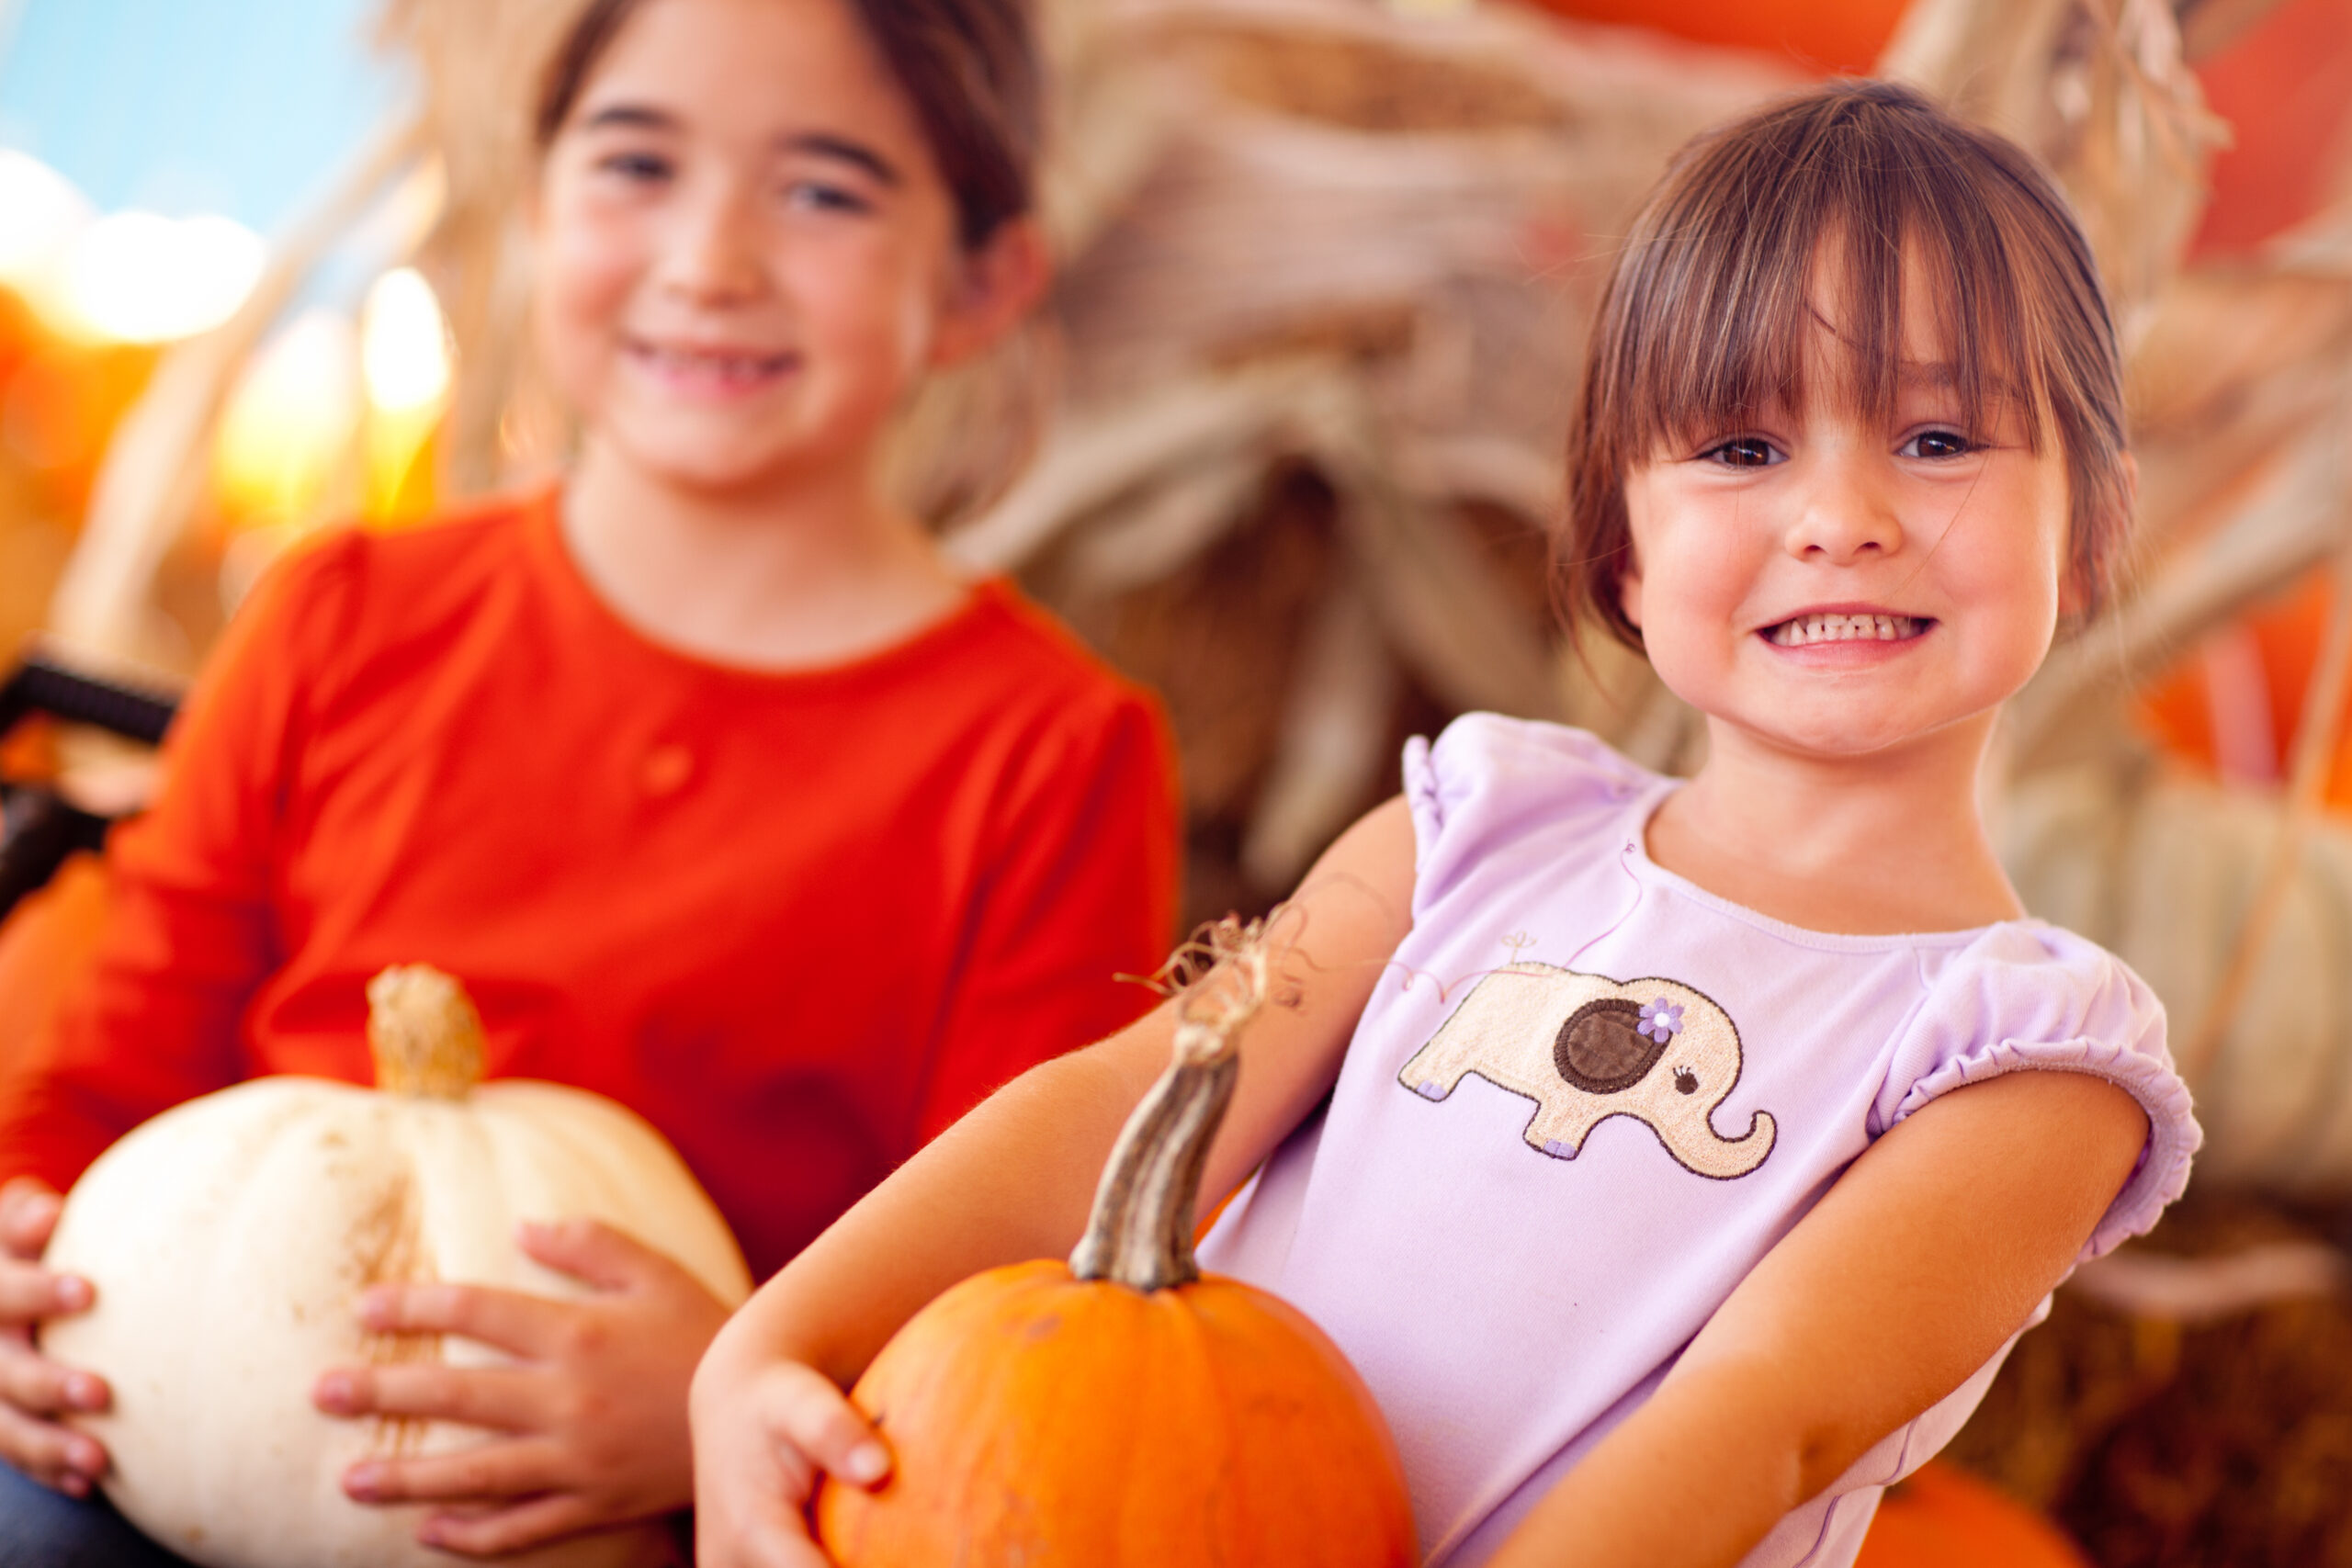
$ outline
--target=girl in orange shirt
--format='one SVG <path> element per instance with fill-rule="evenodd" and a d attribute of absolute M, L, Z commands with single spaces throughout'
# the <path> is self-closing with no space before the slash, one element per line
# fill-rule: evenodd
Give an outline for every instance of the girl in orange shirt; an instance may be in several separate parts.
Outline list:
<path fill-rule="evenodd" d="M 62 1188 L 114 1137 L 171 1104 L 265 1072 L 366 1078 L 363 982 L 388 963 L 426 961 L 466 979 L 485 1016 L 494 1074 L 571 1081 L 630 1104 L 676 1143 L 764 1274 L 994 1084 L 1140 1011 L 1112 976 L 1149 969 L 1169 934 L 1174 842 L 1169 752 L 1156 711 L 1002 584 L 959 581 L 876 481 L 879 447 L 921 378 L 999 342 L 1039 295 L 1046 265 L 1028 205 L 1039 107 L 1035 51 L 1018 0 L 591 0 L 554 62 L 538 112 L 537 338 L 584 433 L 562 491 L 392 536 L 342 534 L 300 554 L 243 611 L 175 733 L 162 796 L 112 847 L 119 893 L 96 976 L 0 1095 L 0 1457 L 62 1495 L 0 1487 L 0 1540 L 48 1561 L 161 1553 L 87 1498 L 107 1456 L 56 1417 L 108 1404 L 100 1380 L 38 1355 L 32 1326 L 90 1303 L 90 1287 L 38 1267 Z M 470 1336 L 517 1358 L 499 1372 L 419 1366 L 329 1372 L 314 1396 L 333 1415 L 456 1418 L 488 1430 L 467 1452 L 362 1463 L 344 1482 L 361 1502 L 434 1502 L 424 1540 L 481 1555 L 681 1507 L 691 1495 L 684 1391 L 724 1309 L 645 1242 L 582 1224 L 522 1235 L 527 1252 L 600 1288 L 577 1304 L 461 1287 L 382 1288 L 360 1303 L 368 1328 Z"/>

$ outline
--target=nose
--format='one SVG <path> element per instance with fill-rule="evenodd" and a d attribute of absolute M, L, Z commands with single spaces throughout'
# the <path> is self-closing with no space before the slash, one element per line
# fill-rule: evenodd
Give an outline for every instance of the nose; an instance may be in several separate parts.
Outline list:
<path fill-rule="evenodd" d="M 1813 471 L 1799 491 L 1797 511 L 1785 537 L 1786 549 L 1794 557 L 1819 564 L 1851 565 L 1871 558 L 1890 556 L 1901 550 L 1905 536 L 1894 499 L 1865 455 L 1832 452 L 1815 455 L 1809 465 Z"/>
<path fill-rule="evenodd" d="M 700 306 L 726 306 L 755 299 L 768 284 L 758 232 L 759 217 L 754 197 L 730 182 L 715 182 L 679 205 L 660 261 L 659 282 L 662 290 L 686 302 Z"/>

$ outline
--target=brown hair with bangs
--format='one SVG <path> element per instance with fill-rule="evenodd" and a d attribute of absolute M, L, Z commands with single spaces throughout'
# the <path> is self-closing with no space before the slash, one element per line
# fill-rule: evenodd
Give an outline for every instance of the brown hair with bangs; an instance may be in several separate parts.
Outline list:
<path fill-rule="evenodd" d="M 981 245 L 1005 222 L 1030 211 L 1044 122 L 1041 61 L 1024 0 L 844 0 L 915 108 L 932 157 L 956 205 L 960 240 L 968 250 Z M 550 59 L 535 107 L 533 132 L 541 150 L 554 141 L 595 66 L 642 0 L 588 0 Z"/>
<path fill-rule="evenodd" d="M 2093 256 L 2062 195 L 2031 157 L 2008 141 L 1962 120 L 1909 88 L 1881 82 L 1837 82 L 1706 133 L 1683 150 L 1634 222 L 1600 303 L 1569 454 L 1569 505 L 1558 554 L 1571 626 L 1594 618 L 1632 647 L 1643 646 L 1620 601 L 1620 584 L 1633 559 L 1624 488 L 1630 474 L 1666 447 L 1747 423 L 1772 405 L 1803 406 L 1809 337 L 1820 322 L 1809 300 L 1817 267 L 1829 265 L 1843 283 L 1839 399 L 1875 422 L 1893 418 L 1901 366 L 1905 269 L 1931 291 L 1936 328 L 1965 421 L 1981 429 L 1993 400 L 2017 398 L 2035 453 L 2053 429 L 2067 461 L 2070 502 L 2069 579 L 2077 615 L 2096 609 L 2128 526 L 2131 495 L 2118 348 Z"/>

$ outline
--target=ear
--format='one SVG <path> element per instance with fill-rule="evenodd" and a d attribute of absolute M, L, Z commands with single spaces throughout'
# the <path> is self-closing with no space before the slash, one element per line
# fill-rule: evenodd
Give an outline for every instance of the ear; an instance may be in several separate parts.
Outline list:
<path fill-rule="evenodd" d="M 1638 630 L 1642 627 L 1642 580 L 1637 558 L 1629 545 L 1625 554 L 1625 563 L 1618 578 L 1617 589 L 1620 607 L 1629 624 Z"/>
<path fill-rule="evenodd" d="M 949 367 L 980 354 L 1005 337 L 1042 298 L 1051 280 L 1051 259 L 1042 230 L 1033 218 L 1024 217 L 1005 221 L 978 247 L 958 251 L 952 261 L 945 301 L 931 346 L 929 363 L 934 368 Z"/>

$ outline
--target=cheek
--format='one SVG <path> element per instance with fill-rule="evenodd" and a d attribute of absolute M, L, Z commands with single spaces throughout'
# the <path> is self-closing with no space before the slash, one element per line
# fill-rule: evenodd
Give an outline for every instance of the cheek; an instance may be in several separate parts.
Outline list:
<path fill-rule="evenodd" d="M 918 248 L 894 237 L 877 234 L 853 238 L 802 253 L 791 259 L 792 287 L 806 333 L 835 368 L 863 383 L 888 383 L 876 395 L 896 397 L 895 389 L 920 375 L 937 331 L 944 301 L 939 265 Z"/>
<path fill-rule="evenodd" d="M 535 336 L 543 360 L 568 395 L 583 396 L 582 378 L 592 379 L 620 337 L 628 303 L 644 269 L 642 240 L 626 224 L 597 221 L 577 214 L 560 216 L 542 227 L 536 250 L 532 310 Z"/>
<path fill-rule="evenodd" d="M 2055 625 L 2066 593 L 2068 531 L 2064 494 L 2019 484 L 2000 500 L 2005 505 L 1962 511 L 1939 544 L 1937 556 L 1951 565 L 1958 592 L 1993 615 L 2018 637 Z"/>

